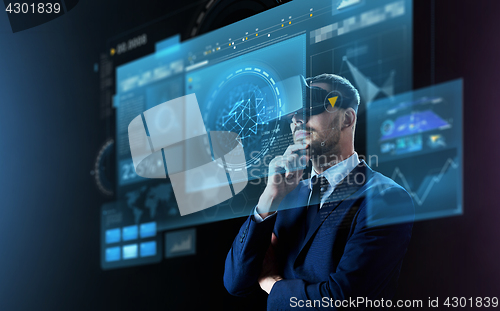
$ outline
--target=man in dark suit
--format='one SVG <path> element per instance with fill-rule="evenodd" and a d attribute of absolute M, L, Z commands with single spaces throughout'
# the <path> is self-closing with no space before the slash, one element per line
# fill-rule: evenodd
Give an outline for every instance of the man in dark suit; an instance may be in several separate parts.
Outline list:
<path fill-rule="evenodd" d="M 225 267 L 224 284 L 229 293 L 238 296 L 244 296 L 260 288 L 268 293 L 268 310 L 295 310 L 299 308 L 334 309 L 340 307 L 353 307 L 357 309 L 386 307 L 395 291 L 403 258 L 410 239 L 414 214 L 412 199 L 403 188 L 390 179 L 372 170 L 354 151 L 354 138 L 359 94 L 349 81 L 336 75 L 324 74 L 304 81 L 306 113 L 291 114 L 291 126 L 294 142 L 283 155 L 273 159 L 269 166 L 269 175 L 266 186 L 253 213 L 242 226 L 228 254 Z M 312 161 L 311 178 L 302 180 L 304 164 Z"/>

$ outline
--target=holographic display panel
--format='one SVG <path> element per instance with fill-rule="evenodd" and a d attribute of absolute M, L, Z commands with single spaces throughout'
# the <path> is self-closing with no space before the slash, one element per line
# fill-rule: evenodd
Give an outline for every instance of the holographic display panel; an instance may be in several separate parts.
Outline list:
<path fill-rule="evenodd" d="M 285 85 L 281 81 L 300 75 L 305 75 L 305 53 L 306 39 L 304 34 L 266 46 L 233 59 L 194 71 L 186 73 L 186 94 L 195 93 L 208 131 L 232 131 L 240 136 L 245 154 L 246 162 L 233 164 L 228 170 L 248 170 L 250 177 L 254 179 L 265 177 L 267 172 L 267 163 L 276 156 L 282 154 L 291 143 L 291 138 L 287 130 L 288 124 L 282 120 L 282 116 L 301 108 L 301 104 L 288 107 L 293 100 L 286 97 L 287 93 Z"/>
<path fill-rule="evenodd" d="M 145 263 L 162 253 L 164 235 L 158 233 L 155 256 L 141 258 L 141 252 L 152 255 L 153 249 L 149 240 L 124 241 L 117 233 L 125 227 L 154 222 L 157 232 L 250 215 L 262 191 L 268 162 L 276 155 L 282 153 L 291 142 L 290 126 L 281 117 L 292 108 L 295 95 L 284 87 L 287 78 L 300 74 L 308 77 L 324 73 L 334 73 L 347 77 L 361 92 L 357 136 L 362 137 L 366 126 L 365 110 L 377 100 L 412 90 L 412 0 L 344 1 L 293 1 L 210 33 L 182 42 L 177 39 L 158 42 L 156 52 L 121 66 L 116 69 L 116 94 L 113 99 L 116 110 L 116 125 L 117 201 L 101 208 L 102 267 L 107 269 Z M 128 123 L 143 112 L 162 103 L 192 93 L 197 97 L 207 131 L 232 131 L 243 137 L 246 163 L 233 164 L 232 170 L 246 169 L 251 180 L 245 189 L 230 199 L 210 208 L 181 217 L 169 179 L 145 179 L 137 175 L 132 162 L 127 132 Z M 166 130 L 172 119 L 166 110 L 157 130 Z M 151 172 L 165 170 L 162 162 L 153 161 L 147 165 Z M 124 251 L 133 258 L 124 260 Z"/>
<path fill-rule="evenodd" d="M 376 170 L 391 178 L 406 189 L 413 199 L 415 210 L 415 220 L 421 220 L 461 214 L 463 210 L 462 201 L 463 180 L 462 175 L 462 80 L 457 80 L 423 89 L 398 95 L 393 97 L 373 102 L 367 112 L 367 146 L 369 161 L 373 164 L 377 161 Z"/>

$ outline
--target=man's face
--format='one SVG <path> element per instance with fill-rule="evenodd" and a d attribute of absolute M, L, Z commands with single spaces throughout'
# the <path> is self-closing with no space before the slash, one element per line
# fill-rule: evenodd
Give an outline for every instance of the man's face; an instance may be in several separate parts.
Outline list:
<path fill-rule="evenodd" d="M 304 116 L 300 114 L 293 115 L 291 127 L 295 144 L 309 144 L 308 157 L 309 158 L 321 155 L 330 156 L 339 154 L 340 148 L 338 145 L 340 138 L 340 120 L 341 108 L 333 112 L 325 111 L 319 114 L 310 116 Z M 314 83 L 310 85 L 319 87 L 329 91 L 329 85 L 325 83 Z"/>

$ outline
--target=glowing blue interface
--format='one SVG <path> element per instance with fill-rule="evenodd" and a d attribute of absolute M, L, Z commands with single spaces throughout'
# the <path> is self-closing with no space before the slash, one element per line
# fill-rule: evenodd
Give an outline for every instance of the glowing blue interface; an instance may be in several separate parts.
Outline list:
<path fill-rule="evenodd" d="M 104 234 L 104 240 L 101 240 L 101 265 L 103 269 L 117 268 L 138 265 L 156 263 L 162 260 L 162 250 L 163 242 L 161 234 L 156 232 L 156 222 L 141 222 L 141 209 L 131 209 L 127 206 L 123 206 L 121 201 L 104 204 L 101 209 L 101 229 Z M 156 210 L 149 210 L 149 219 L 155 211 Z"/>
<path fill-rule="evenodd" d="M 161 258 L 163 251 L 163 231 L 249 215 L 261 193 L 269 162 L 274 156 L 282 154 L 292 141 L 289 125 L 282 116 L 297 108 L 293 90 L 286 89 L 286 79 L 299 75 L 309 77 L 324 73 L 333 73 L 346 77 L 359 89 L 361 101 L 358 113 L 363 114 L 378 100 L 412 90 L 412 0 L 340 1 L 311 0 L 307 1 L 293 1 L 231 25 L 184 42 L 179 42 L 179 36 L 156 43 L 156 52 L 119 67 L 116 71 L 116 94 L 113 99 L 116 110 L 116 127 L 117 201 L 103 206 L 101 210 L 102 268 L 107 269 L 156 262 Z M 231 170 L 248 170 L 249 184 L 245 190 L 222 203 L 202 211 L 180 217 L 169 179 L 145 179 L 137 175 L 132 162 L 127 132 L 129 123 L 144 111 L 162 103 L 193 92 L 196 96 L 206 129 L 210 131 L 232 131 L 240 136 L 244 149 L 246 162 L 237 164 Z M 416 118 L 432 119 L 433 126 L 442 126 L 439 113 L 422 111 Z M 169 115 L 165 112 L 157 130 L 168 132 Z M 148 165 L 149 170 L 164 170 L 163 164 L 152 161 Z M 385 136 L 388 142 L 399 139 L 390 135 L 408 135 L 404 133 L 392 133 Z M 401 115 L 401 119 L 393 119 L 393 127 L 408 121 Z M 382 145 L 382 136 L 376 137 L 378 154 Z M 183 240 L 171 241 L 171 245 L 184 245 L 187 238 Z"/>
<path fill-rule="evenodd" d="M 463 185 L 462 172 L 462 79 L 450 82 L 380 100 L 372 103 L 368 109 L 367 116 L 367 155 L 376 155 L 378 159 L 370 158 L 373 167 L 377 160 L 376 170 L 391 178 L 406 189 L 413 199 L 415 210 L 415 219 L 420 220 L 462 214 L 462 189 Z"/>
<path fill-rule="evenodd" d="M 295 37 L 262 47 L 253 51 L 209 67 L 186 73 L 186 93 L 195 93 L 203 115 L 206 128 L 210 131 L 232 131 L 240 136 L 245 153 L 246 163 L 236 164 L 231 169 L 247 169 L 252 179 L 265 177 L 267 172 L 267 166 L 263 164 L 266 158 L 282 155 L 291 142 L 289 135 L 283 134 L 289 126 L 286 122 L 282 122 L 281 117 L 302 107 L 284 108 L 291 102 L 284 96 L 288 93 L 279 82 L 298 75 L 305 75 L 306 65 L 305 59 L 306 35 L 302 34 Z"/>

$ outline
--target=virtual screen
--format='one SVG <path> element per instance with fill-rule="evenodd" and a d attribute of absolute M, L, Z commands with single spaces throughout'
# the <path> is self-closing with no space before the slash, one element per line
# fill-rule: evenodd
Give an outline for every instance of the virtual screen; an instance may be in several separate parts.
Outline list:
<path fill-rule="evenodd" d="M 234 170 L 243 169 L 248 169 L 251 178 L 261 178 L 266 176 L 267 166 L 262 164 L 265 157 L 272 158 L 277 155 L 281 155 L 291 143 L 291 137 L 288 123 L 282 120 L 282 116 L 301 108 L 301 103 L 294 105 L 290 93 L 280 81 L 299 75 L 305 75 L 305 35 L 299 35 L 294 38 L 288 39 L 226 61 L 195 71 L 186 73 L 186 93 L 192 93 L 196 94 L 207 130 L 212 131 L 230 131 L 238 134 L 242 141 L 242 145 L 245 151 L 245 163 L 234 164 L 230 169 Z"/>
<path fill-rule="evenodd" d="M 462 208 L 462 147 L 462 79 L 407 93 L 374 102 L 368 110 L 367 125 L 367 149 L 369 155 L 376 155 L 378 161 L 377 170 L 395 181 L 406 189 L 413 199 L 415 210 L 415 219 L 420 220 L 462 214 Z M 373 165 L 375 159 L 370 159 Z"/>
<path fill-rule="evenodd" d="M 293 1 L 231 25 L 184 42 L 177 37 L 157 43 L 155 52 L 116 68 L 116 93 L 113 100 L 116 111 L 116 164 L 117 200 L 101 207 L 101 262 L 104 269 L 156 262 L 167 255 L 174 256 L 171 249 L 164 250 L 163 231 L 250 215 L 263 188 L 269 161 L 277 155 L 281 155 L 292 142 L 289 124 L 283 116 L 301 107 L 301 101 L 297 101 L 297 91 L 286 81 L 299 75 L 309 77 L 324 73 L 334 73 L 346 78 L 360 91 L 361 101 L 358 113 L 363 116 L 368 111 L 367 120 L 361 117 L 358 122 L 369 127 L 368 141 L 374 140 L 377 145 L 368 145 L 368 153 L 376 153 L 384 170 L 391 165 L 406 173 L 405 169 L 394 161 L 419 153 L 423 158 L 427 154 L 453 160 L 458 156 L 454 136 L 445 131 L 454 131 L 450 113 L 455 111 L 445 104 L 416 105 L 419 111 L 408 115 L 408 108 L 396 106 L 394 115 L 386 116 L 385 104 L 381 99 L 410 91 L 412 86 L 412 0 L 342 1 Z M 180 214 L 169 178 L 163 179 L 147 179 L 139 176 L 134 168 L 129 142 L 128 127 L 134 118 L 153 107 L 188 94 L 195 94 L 206 131 L 230 131 L 239 135 L 245 154 L 245 161 L 226 165 L 227 173 L 246 170 L 249 182 L 245 189 L 228 200 L 207 209 L 184 216 Z M 157 120 L 147 124 L 158 132 L 168 134 L 177 119 L 166 109 Z M 168 171 L 161 160 L 150 160 L 145 167 L 152 173 Z M 169 243 L 178 249 L 192 242 L 187 236 L 176 242 L 171 234 Z M 411 123 L 428 134 L 419 136 L 400 126 Z M 426 181 L 408 180 L 413 187 Z M 439 147 L 446 142 L 446 148 Z M 422 196 L 424 201 L 431 198 Z"/>

